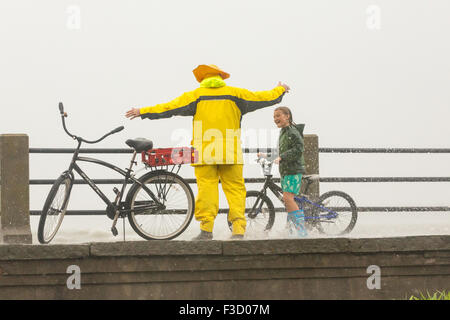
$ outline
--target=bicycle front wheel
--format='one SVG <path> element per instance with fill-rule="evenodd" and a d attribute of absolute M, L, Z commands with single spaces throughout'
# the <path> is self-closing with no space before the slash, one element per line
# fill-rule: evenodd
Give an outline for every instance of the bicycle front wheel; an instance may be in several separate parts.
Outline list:
<path fill-rule="evenodd" d="M 38 239 L 41 244 L 48 244 L 55 236 L 63 220 L 67 207 L 73 180 L 66 174 L 62 174 L 54 183 L 46 199 L 40 218 L 38 228 Z"/>
<path fill-rule="evenodd" d="M 245 208 L 246 228 L 246 235 L 249 236 L 261 234 L 270 230 L 274 224 L 275 216 L 275 211 L 274 206 L 271 200 L 264 194 L 260 192 L 256 191 L 248 191 L 246 194 L 246 204 Z M 229 228 L 232 232 L 232 223 L 228 221 Z"/>
<path fill-rule="evenodd" d="M 170 240 L 180 235 L 189 225 L 193 217 L 195 203 L 193 193 L 188 183 L 178 175 L 167 171 L 154 171 L 145 175 L 139 179 L 165 208 L 163 209 L 155 209 L 155 203 L 151 195 L 140 184 L 135 184 L 130 191 L 127 200 L 130 211 L 128 217 L 130 224 L 136 233 L 145 239 L 150 240 Z"/>
<path fill-rule="evenodd" d="M 316 227 L 321 233 L 334 236 L 346 234 L 352 231 L 357 221 L 357 208 L 353 199 L 346 193 L 339 191 L 329 191 L 320 196 L 316 206 L 313 209 L 313 215 L 314 219 L 317 219 Z"/>

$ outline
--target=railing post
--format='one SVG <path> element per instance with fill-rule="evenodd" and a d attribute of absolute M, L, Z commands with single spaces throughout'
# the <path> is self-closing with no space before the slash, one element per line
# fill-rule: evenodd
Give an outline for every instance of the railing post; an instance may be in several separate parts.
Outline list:
<path fill-rule="evenodd" d="M 29 140 L 27 135 L 23 134 L 1 134 L 0 137 L 0 242 L 7 243 L 21 243 L 28 244 L 32 243 L 32 238 L 30 225 L 29 202 Z"/>
<path fill-rule="evenodd" d="M 306 164 L 306 174 L 310 175 L 313 174 L 319 174 L 319 148 L 318 135 L 310 134 L 305 134 L 304 137 L 305 151 L 304 156 Z M 320 193 L 319 181 L 317 180 L 311 184 L 309 191 L 308 189 L 308 194 L 312 200 L 317 201 L 319 197 Z M 302 187 L 302 191 L 305 186 L 305 183 Z"/>

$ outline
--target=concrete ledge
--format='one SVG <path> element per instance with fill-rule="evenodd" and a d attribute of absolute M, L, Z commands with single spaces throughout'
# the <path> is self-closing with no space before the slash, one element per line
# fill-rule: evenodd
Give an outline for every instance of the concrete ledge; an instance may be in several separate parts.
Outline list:
<path fill-rule="evenodd" d="M 46 246 L 34 245 L 16 245 L 0 245 L 0 261 L 29 260 L 38 260 L 61 259 L 81 258 L 88 257 L 90 253 L 90 244 L 82 245 L 50 245 Z"/>
<path fill-rule="evenodd" d="M 29 245 L 25 244 L 11 245 L 0 245 L 0 260 L 62 259 L 86 257 L 137 256 L 174 256 L 181 255 L 185 256 L 198 255 L 255 255 L 323 253 L 401 252 L 430 251 L 436 251 L 450 250 L 450 236 L 418 236 L 404 237 L 351 239 L 347 238 L 313 239 L 252 240 L 248 241 L 144 241 L 120 242 L 91 243 L 75 245 Z"/>
<path fill-rule="evenodd" d="M 285 239 L 266 241 L 267 240 L 247 241 L 239 242 L 233 241 L 223 243 L 223 255 L 229 255 L 262 254 L 271 254 L 275 253 L 280 254 L 322 253 L 345 252 L 361 253 L 364 252 L 378 252 L 440 250 L 450 250 L 450 236 L 410 236 L 412 237 L 374 238 L 351 239 L 347 238 L 311 239 L 301 239 L 295 240 Z"/>
<path fill-rule="evenodd" d="M 201 242 L 179 241 L 137 241 L 133 242 L 99 243 L 90 244 L 92 256 L 148 256 L 161 255 L 165 256 L 180 255 L 207 255 L 222 254 L 222 247 L 221 243 L 215 241 Z"/>
<path fill-rule="evenodd" d="M 276 299 L 402 299 L 419 291 L 450 289 L 450 236 L 424 236 L 416 237 L 362 239 L 339 238 L 319 239 L 193 242 L 189 241 L 149 241 L 83 244 L 79 245 L 0 245 L 0 299 L 237 299 L 241 300 Z M 381 289 L 370 290 L 367 286 L 367 268 L 371 265 L 378 265 L 381 271 Z M 81 290 L 69 290 L 66 283 L 69 277 L 67 267 L 75 264 L 81 269 Z"/>

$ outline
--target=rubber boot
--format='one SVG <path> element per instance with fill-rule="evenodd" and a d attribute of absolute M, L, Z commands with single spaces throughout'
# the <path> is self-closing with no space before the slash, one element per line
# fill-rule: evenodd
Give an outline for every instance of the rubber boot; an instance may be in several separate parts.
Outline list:
<path fill-rule="evenodd" d="M 198 235 L 190 240 L 195 241 L 204 241 L 211 240 L 213 239 L 213 235 L 212 232 L 208 232 L 203 230 L 201 230 L 199 235 Z"/>
<path fill-rule="evenodd" d="M 298 211 L 293 211 L 288 213 L 288 225 L 290 221 L 292 223 L 294 227 L 296 232 L 296 236 L 300 238 L 303 238 L 307 236 L 307 233 L 305 225 L 305 219 L 303 210 L 296 210 Z"/>

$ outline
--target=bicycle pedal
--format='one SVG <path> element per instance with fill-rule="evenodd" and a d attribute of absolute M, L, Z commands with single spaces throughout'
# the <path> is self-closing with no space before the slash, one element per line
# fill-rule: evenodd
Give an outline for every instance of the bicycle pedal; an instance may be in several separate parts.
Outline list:
<path fill-rule="evenodd" d="M 116 227 L 112 227 L 111 230 L 111 231 L 113 235 L 113 236 L 117 236 L 118 234 L 117 228 Z"/>

